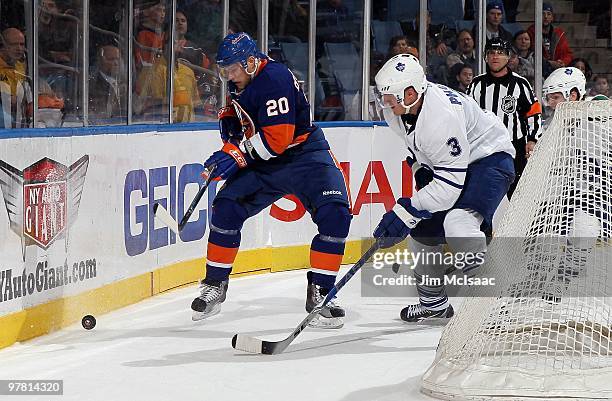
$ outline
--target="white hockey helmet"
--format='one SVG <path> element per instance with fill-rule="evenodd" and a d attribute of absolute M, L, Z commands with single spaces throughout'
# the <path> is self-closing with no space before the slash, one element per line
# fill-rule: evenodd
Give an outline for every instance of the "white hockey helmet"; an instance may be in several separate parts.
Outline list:
<path fill-rule="evenodd" d="M 545 81 L 543 85 L 543 94 L 545 98 L 549 94 L 560 92 L 564 96 L 565 100 L 569 100 L 572 89 L 576 88 L 579 93 L 579 101 L 583 98 L 586 93 L 586 79 L 582 71 L 574 67 L 562 67 L 553 71 Z"/>
<path fill-rule="evenodd" d="M 424 70 L 415 56 L 408 54 L 398 54 L 387 61 L 378 72 L 375 78 L 380 103 L 383 104 L 382 100 L 382 96 L 387 95 L 394 95 L 400 105 L 404 106 L 407 110 L 417 102 L 425 91 L 427 87 L 427 82 Z M 417 99 L 412 104 L 408 105 L 404 104 L 404 90 L 412 86 L 417 93 Z"/>

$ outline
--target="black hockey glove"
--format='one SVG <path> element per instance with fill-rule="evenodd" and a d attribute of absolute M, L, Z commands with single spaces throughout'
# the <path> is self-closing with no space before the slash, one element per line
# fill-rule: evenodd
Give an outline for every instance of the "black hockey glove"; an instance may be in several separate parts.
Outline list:
<path fill-rule="evenodd" d="M 418 163 L 414 163 L 413 167 L 415 183 L 416 189 L 419 190 L 423 188 L 430 183 L 433 179 L 434 174 L 432 169 L 426 165 L 421 165 Z"/>

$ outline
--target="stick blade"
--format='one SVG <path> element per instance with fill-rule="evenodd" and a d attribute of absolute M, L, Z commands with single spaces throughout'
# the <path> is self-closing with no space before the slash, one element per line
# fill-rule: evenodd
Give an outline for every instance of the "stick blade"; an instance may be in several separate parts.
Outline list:
<path fill-rule="evenodd" d="M 235 334 L 232 339 L 232 347 L 237 350 L 255 354 L 273 355 L 282 353 L 289 344 L 292 338 L 289 338 L 278 342 L 261 340 L 244 334 Z"/>
<path fill-rule="evenodd" d="M 158 203 L 154 203 L 153 210 L 155 217 L 159 218 L 160 220 L 176 233 L 180 232 L 178 224 L 176 221 L 165 208 Z"/>
<path fill-rule="evenodd" d="M 232 339 L 232 346 L 234 349 L 250 353 L 259 354 L 263 354 L 263 341 L 253 337 L 247 335 L 239 334 L 235 334 Z"/>

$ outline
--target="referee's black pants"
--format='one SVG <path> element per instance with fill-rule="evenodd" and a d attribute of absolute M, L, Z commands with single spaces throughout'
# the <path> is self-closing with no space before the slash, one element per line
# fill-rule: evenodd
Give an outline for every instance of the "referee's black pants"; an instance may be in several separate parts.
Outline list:
<path fill-rule="evenodd" d="M 524 137 L 519 139 L 512 142 L 516 152 L 516 155 L 514 159 L 515 174 L 515 178 L 514 182 L 510 185 L 508 192 L 508 199 L 511 199 L 513 193 L 520 179 L 525 168 L 527 162 L 526 153 L 526 138 Z"/>

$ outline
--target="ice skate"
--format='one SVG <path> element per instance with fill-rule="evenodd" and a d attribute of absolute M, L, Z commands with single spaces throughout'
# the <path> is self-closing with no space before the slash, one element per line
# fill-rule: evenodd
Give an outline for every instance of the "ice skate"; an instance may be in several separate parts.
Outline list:
<path fill-rule="evenodd" d="M 416 304 L 410 305 L 402 309 L 400 313 L 400 318 L 404 321 L 414 323 L 419 323 L 419 322 L 435 324 L 446 324 L 450 318 L 454 315 L 454 311 L 451 305 L 450 305 L 445 309 L 438 311 L 433 311 L 425 308 L 420 304 Z"/>
<path fill-rule="evenodd" d="M 194 299 L 191 305 L 192 313 L 192 321 L 198 321 L 213 316 L 219 313 L 221 308 L 221 303 L 225 301 L 228 284 L 228 279 L 217 283 L 207 283 L 202 279 L 199 289 L 201 295 Z"/>
<path fill-rule="evenodd" d="M 345 312 L 341 306 L 335 304 L 333 298 L 321 311 L 318 316 L 309 323 L 309 327 L 326 328 L 343 328 Z M 307 288 L 306 305 L 306 311 L 310 312 L 317 306 L 322 303 L 329 290 L 320 287 L 320 286 L 310 283 Z"/>

